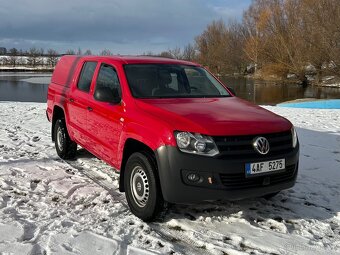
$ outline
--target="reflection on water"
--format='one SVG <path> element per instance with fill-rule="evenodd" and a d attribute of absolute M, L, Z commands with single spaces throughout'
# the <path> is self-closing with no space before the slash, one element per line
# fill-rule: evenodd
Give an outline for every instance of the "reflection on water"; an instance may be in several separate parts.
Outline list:
<path fill-rule="evenodd" d="M 222 81 L 229 87 L 234 89 L 238 97 L 240 97 L 257 104 L 274 105 L 278 103 L 301 98 L 306 98 L 329 99 L 340 98 L 340 88 L 321 87 L 315 86 L 308 86 L 307 88 L 303 88 L 301 85 L 295 84 L 286 84 L 278 82 L 272 82 L 257 80 L 247 79 L 243 77 L 221 77 L 221 81 Z"/>
<path fill-rule="evenodd" d="M 234 89 L 238 97 L 240 97 L 257 104 L 275 105 L 275 104 L 300 98 L 314 98 L 323 99 L 340 98 L 340 88 L 334 88 L 310 86 L 306 88 L 302 88 L 302 86 L 294 84 L 285 84 L 277 82 L 276 83 L 257 80 L 248 79 L 241 77 L 222 77 L 221 80 L 228 86 Z M 0 73 L 0 101 L 40 102 L 46 102 L 48 85 L 51 74 L 27 73 Z M 35 81 L 39 83 L 31 83 Z"/>
<path fill-rule="evenodd" d="M 31 102 L 46 102 L 47 96 L 48 83 L 50 78 L 51 74 L 42 74 L 36 73 L 32 74 L 22 73 L 0 73 L 0 101 L 8 101 Z M 36 83 L 32 83 L 22 80 L 26 79 L 33 78 L 36 77 L 46 77 L 46 82 L 42 84 Z"/>

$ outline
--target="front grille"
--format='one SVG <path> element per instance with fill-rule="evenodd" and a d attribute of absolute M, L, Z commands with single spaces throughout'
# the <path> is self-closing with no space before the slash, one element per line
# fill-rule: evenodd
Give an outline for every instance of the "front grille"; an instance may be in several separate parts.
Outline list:
<path fill-rule="evenodd" d="M 249 135 L 241 136 L 217 136 L 213 137 L 214 140 L 220 152 L 218 156 L 220 158 L 228 158 L 232 159 L 243 158 L 252 158 L 267 157 L 276 156 L 291 152 L 293 150 L 292 145 L 292 138 L 291 131 L 284 132 L 268 134 Z M 269 142 L 270 147 L 270 151 L 266 155 L 262 155 L 255 151 L 252 144 L 255 138 L 260 136 L 266 138 Z"/>
<path fill-rule="evenodd" d="M 295 172 L 296 164 L 287 166 L 284 172 L 276 173 L 272 173 L 268 175 L 259 176 L 255 177 L 250 177 L 246 178 L 244 173 L 239 173 L 235 174 L 231 173 L 224 173 L 219 175 L 222 184 L 228 189 L 239 189 L 254 188 L 264 186 L 268 186 L 281 183 L 287 182 L 293 180 L 295 176 Z"/>

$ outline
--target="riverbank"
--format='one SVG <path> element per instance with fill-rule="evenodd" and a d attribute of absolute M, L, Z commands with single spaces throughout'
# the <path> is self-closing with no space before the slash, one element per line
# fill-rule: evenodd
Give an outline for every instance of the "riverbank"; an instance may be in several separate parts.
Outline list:
<path fill-rule="evenodd" d="M 304 87 L 308 86 L 325 87 L 336 88 L 340 88 L 340 78 L 339 76 L 331 75 L 327 75 L 323 76 L 320 80 L 320 82 L 317 81 L 316 76 L 317 75 L 306 75 L 306 79 L 303 83 L 301 80 L 297 79 L 295 75 L 288 75 L 286 79 L 280 78 L 276 76 L 270 75 L 255 75 L 251 74 L 243 75 L 238 74 L 235 76 L 242 76 L 248 79 L 259 80 L 259 81 L 268 82 L 275 84 L 294 84 L 299 85 Z"/>

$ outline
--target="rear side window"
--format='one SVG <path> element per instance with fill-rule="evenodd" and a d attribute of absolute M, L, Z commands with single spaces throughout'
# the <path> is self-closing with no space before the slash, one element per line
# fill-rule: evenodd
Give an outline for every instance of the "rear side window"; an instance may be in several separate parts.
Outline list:
<path fill-rule="evenodd" d="M 117 73 L 113 67 L 109 65 L 105 64 L 102 64 L 99 71 L 97 80 L 96 85 L 96 89 L 106 87 L 110 89 L 113 93 L 118 92 L 121 97 L 120 86 L 119 81 Z"/>
<path fill-rule="evenodd" d="M 78 89 L 83 91 L 85 92 L 89 92 L 93 75 L 95 71 L 97 64 L 97 62 L 85 62 L 82 69 L 79 80 L 77 85 Z"/>

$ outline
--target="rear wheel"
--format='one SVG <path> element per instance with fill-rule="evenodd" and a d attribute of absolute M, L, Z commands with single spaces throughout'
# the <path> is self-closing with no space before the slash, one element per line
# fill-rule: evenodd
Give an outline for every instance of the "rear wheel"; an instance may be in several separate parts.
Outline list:
<path fill-rule="evenodd" d="M 64 119 L 58 119 L 55 124 L 54 133 L 54 138 L 56 150 L 59 157 L 63 159 L 71 159 L 75 158 L 77 149 L 77 144 L 71 140 L 68 134 L 68 133 Z"/>
<path fill-rule="evenodd" d="M 157 168 L 151 156 L 146 153 L 137 152 L 132 154 L 127 161 L 125 169 L 124 185 L 126 196 L 126 198 L 132 213 L 144 221 L 150 221 L 157 217 L 164 207 L 164 201 L 162 196 L 158 179 L 156 175 Z"/>

